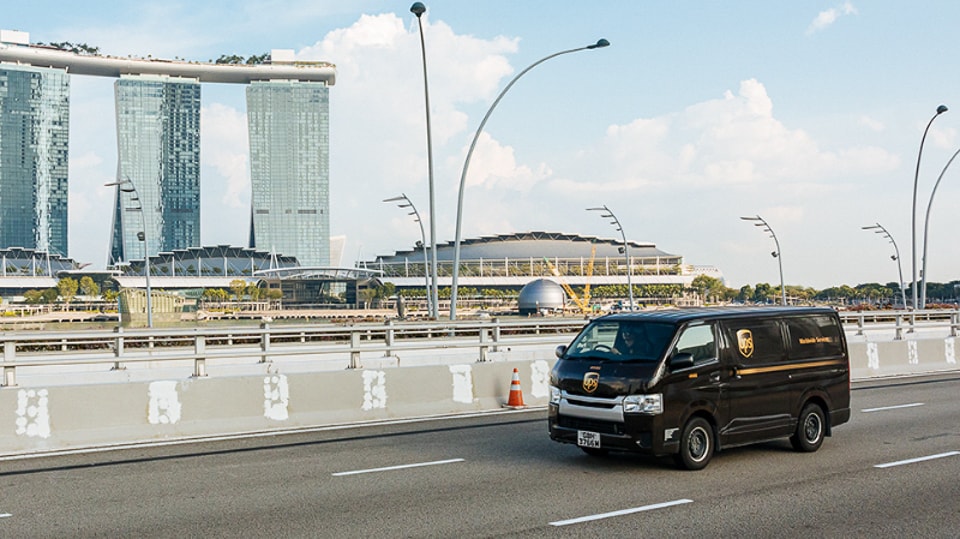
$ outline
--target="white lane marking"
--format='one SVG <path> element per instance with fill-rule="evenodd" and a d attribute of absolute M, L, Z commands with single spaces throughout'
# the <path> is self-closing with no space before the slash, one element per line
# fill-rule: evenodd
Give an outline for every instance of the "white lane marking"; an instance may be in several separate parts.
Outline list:
<path fill-rule="evenodd" d="M 12 517 L 12 514 L 6 513 L 0 513 L 0 518 L 5 518 Z"/>
<path fill-rule="evenodd" d="M 921 462 L 953 456 L 960 456 L 960 451 L 951 451 L 949 452 L 933 455 L 900 461 L 875 465 L 874 468 L 885 468 Z"/>
<path fill-rule="evenodd" d="M 897 405 L 882 407 L 871 408 L 860 410 L 864 413 L 868 413 L 872 412 L 899 409 L 905 408 L 916 407 L 925 405 L 925 403 L 911 403 L 909 404 Z"/>
<path fill-rule="evenodd" d="M 336 477 L 378 472 L 389 471 L 412 468 L 437 465 L 447 464 L 460 462 L 464 462 L 464 459 L 460 458 L 437 461 L 409 464 L 360 470 L 332 473 L 331 475 Z"/>
<path fill-rule="evenodd" d="M 646 511 L 674 506 L 693 502 L 689 499 L 680 499 L 673 501 L 627 509 L 606 513 L 587 516 L 565 520 L 552 522 L 548 523 L 553 526 L 562 526 L 597 520 L 636 513 Z"/>

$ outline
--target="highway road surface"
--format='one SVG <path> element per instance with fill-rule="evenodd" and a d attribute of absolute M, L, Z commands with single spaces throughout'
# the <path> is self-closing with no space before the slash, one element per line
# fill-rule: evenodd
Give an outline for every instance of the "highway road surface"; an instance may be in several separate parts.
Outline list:
<path fill-rule="evenodd" d="M 676 470 L 671 460 L 622 455 L 597 458 L 548 440 L 544 409 L 467 417 L 307 431 L 296 433 L 0 461 L 0 537 L 367 537 L 818 537 L 960 537 L 960 373 L 854 383 L 852 421 L 836 430 L 816 454 L 793 453 L 787 440 L 720 452 L 703 472 Z"/>

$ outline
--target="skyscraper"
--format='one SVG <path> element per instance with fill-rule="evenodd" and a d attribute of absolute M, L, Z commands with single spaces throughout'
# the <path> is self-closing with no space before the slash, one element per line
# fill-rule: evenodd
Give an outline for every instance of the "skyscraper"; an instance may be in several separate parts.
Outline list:
<path fill-rule="evenodd" d="M 114 218 L 109 264 L 155 255 L 159 252 L 200 246 L 200 83 L 195 80 L 152 75 L 123 76 L 115 83 L 118 151 L 118 181 L 130 180 L 136 192 L 126 192 L 118 186 L 115 199 Z M 141 232 L 146 241 L 139 240 Z"/>
<path fill-rule="evenodd" d="M 325 266 L 330 264 L 329 220 L 329 89 L 324 83 L 292 81 L 254 81 L 247 88 L 247 107 L 252 189 L 252 211 L 250 237 L 250 247 L 296 257 L 302 266 Z"/>
<path fill-rule="evenodd" d="M 69 120 L 69 79 L 66 70 L 2 64 L 0 68 L 0 248 L 23 247 L 65 256 L 68 252 L 68 154 Z"/>

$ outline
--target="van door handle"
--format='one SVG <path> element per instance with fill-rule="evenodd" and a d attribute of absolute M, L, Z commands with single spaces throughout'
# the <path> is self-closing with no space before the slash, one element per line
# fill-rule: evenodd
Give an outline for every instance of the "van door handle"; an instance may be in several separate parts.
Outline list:
<path fill-rule="evenodd" d="M 715 372 L 711 374 L 710 379 L 711 382 L 719 382 L 720 378 L 720 374 L 719 372 Z"/>
<path fill-rule="evenodd" d="M 736 366 L 731 369 L 731 376 L 736 379 L 740 379 L 741 377 L 739 370 Z"/>

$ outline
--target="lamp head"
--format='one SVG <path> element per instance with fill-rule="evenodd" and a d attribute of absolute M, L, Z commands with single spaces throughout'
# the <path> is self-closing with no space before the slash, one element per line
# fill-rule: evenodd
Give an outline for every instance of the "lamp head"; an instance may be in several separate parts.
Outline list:
<path fill-rule="evenodd" d="M 610 43 L 607 39 L 601 38 L 594 44 L 587 46 L 587 49 L 592 49 L 608 47 Z"/>
<path fill-rule="evenodd" d="M 425 5 L 421 2 L 414 2 L 410 8 L 410 11 L 418 17 L 419 19 L 426 10 Z"/>
<path fill-rule="evenodd" d="M 779 253 L 775 251 L 773 251 L 772 253 L 771 251 L 771 256 L 775 258 L 777 258 L 779 255 Z"/>
<path fill-rule="evenodd" d="M 948 111 L 948 107 L 942 104 L 937 107 L 936 112 L 938 115 Z"/>

